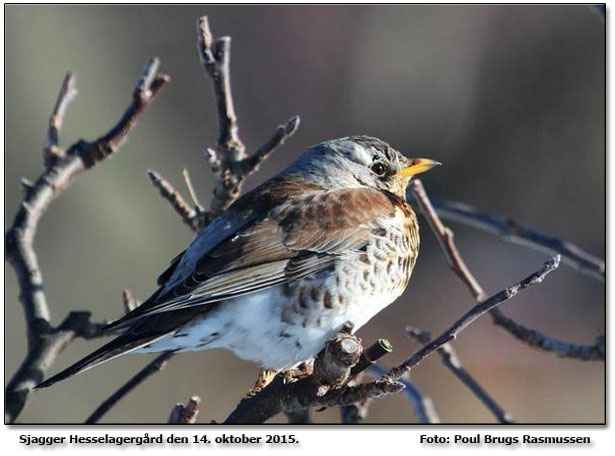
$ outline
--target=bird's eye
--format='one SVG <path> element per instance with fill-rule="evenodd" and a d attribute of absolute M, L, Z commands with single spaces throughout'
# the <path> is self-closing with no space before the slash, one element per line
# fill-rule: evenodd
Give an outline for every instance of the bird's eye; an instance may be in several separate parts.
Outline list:
<path fill-rule="evenodd" d="M 386 173 L 386 169 L 385 165 L 379 162 L 375 163 L 374 163 L 371 168 L 374 173 L 379 176 L 381 176 L 385 174 Z"/>

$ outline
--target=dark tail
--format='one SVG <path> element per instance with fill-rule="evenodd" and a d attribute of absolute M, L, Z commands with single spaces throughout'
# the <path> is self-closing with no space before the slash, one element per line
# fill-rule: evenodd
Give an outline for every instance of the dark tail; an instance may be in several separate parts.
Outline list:
<path fill-rule="evenodd" d="M 145 345 L 163 336 L 160 335 L 138 338 L 122 335 L 72 365 L 64 370 L 39 384 L 34 388 L 38 389 L 48 387 L 57 382 L 77 374 Z"/>

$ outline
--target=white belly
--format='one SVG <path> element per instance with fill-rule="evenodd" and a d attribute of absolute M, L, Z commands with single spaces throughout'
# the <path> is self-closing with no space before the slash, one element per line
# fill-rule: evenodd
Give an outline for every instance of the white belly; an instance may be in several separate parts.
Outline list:
<path fill-rule="evenodd" d="M 314 309 L 295 322 L 282 321 L 282 308 L 288 308 L 288 297 L 284 296 L 280 287 L 276 287 L 220 303 L 217 308 L 202 318 L 197 318 L 175 332 L 134 352 L 141 353 L 158 352 L 172 350 L 182 351 L 203 350 L 213 348 L 225 348 L 231 350 L 240 358 L 252 361 L 263 367 L 276 370 L 289 368 L 314 357 L 324 346 L 325 342 L 336 334 L 346 322 L 352 322 L 355 332 L 380 311 L 394 301 L 401 292 L 374 294 L 358 294 L 349 305 L 326 309 Z"/>

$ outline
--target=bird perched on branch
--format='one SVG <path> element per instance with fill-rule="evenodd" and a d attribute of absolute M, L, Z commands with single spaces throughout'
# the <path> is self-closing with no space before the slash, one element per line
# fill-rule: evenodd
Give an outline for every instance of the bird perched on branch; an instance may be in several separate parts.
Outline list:
<path fill-rule="evenodd" d="M 430 159 L 409 159 L 381 140 L 364 135 L 323 142 L 310 149 L 282 172 L 242 197 L 204 229 L 184 252 L 177 256 L 158 279 L 159 289 L 141 305 L 106 327 L 108 331 L 120 334 L 114 340 L 38 386 L 45 387 L 123 354 L 228 348 L 238 356 L 273 370 L 289 369 L 316 356 L 328 340 L 350 321 L 355 331 L 401 295 L 407 285 L 418 255 L 419 231 L 415 214 L 406 200 L 406 188 L 411 178 L 440 164 Z"/>

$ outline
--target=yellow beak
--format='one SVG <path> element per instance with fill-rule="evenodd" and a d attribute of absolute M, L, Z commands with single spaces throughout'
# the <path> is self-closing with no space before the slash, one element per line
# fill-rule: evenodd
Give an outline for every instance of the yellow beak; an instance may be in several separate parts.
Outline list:
<path fill-rule="evenodd" d="M 395 174 L 396 177 L 408 177 L 422 173 L 427 171 L 431 169 L 436 166 L 441 165 L 441 163 L 430 159 L 420 158 L 422 159 L 410 159 L 410 166 L 402 169 Z"/>

